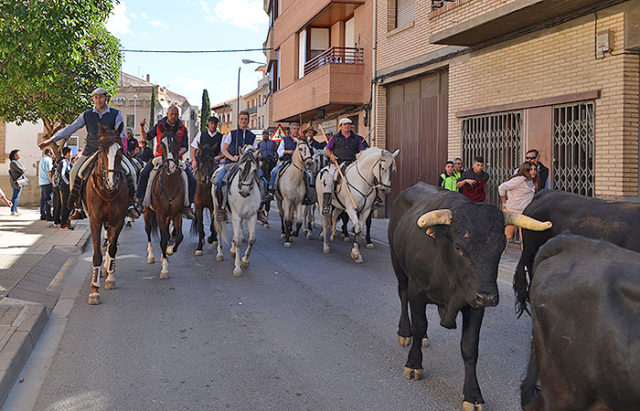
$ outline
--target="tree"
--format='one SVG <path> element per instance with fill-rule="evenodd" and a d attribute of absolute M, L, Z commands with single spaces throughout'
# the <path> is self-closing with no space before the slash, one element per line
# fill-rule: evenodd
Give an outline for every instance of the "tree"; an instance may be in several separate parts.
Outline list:
<path fill-rule="evenodd" d="M 150 114 L 149 127 L 153 127 L 155 123 L 155 106 L 157 98 L 156 95 L 156 86 L 152 86 L 152 92 L 150 106 Z M 145 140 L 146 140 L 146 136 L 140 136 Z"/>
<path fill-rule="evenodd" d="M 207 89 L 204 89 L 202 95 L 201 118 L 201 122 L 200 129 L 203 133 L 207 128 L 208 119 L 211 115 L 211 106 Z"/>
<path fill-rule="evenodd" d="M 106 30 L 104 24 L 114 6 L 111 0 L 0 0 L 0 119 L 20 123 L 27 121 L 33 122 L 42 119 L 45 130 L 44 140 L 50 137 L 92 105 L 90 93 L 96 87 L 105 87 L 112 96 L 117 90 L 117 82 L 122 60 L 119 41 Z M 60 146 L 54 148 L 60 150 Z"/>

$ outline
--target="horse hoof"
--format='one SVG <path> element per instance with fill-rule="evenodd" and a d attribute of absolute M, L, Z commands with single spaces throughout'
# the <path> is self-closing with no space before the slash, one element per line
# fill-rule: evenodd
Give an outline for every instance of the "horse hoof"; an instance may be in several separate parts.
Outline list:
<path fill-rule="evenodd" d="M 106 280 L 105 285 L 105 289 L 108 290 L 112 290 L 116 289 L 116 280 Z"/>
<path fill-rule="evenodd" d="M 269 223 L 264 223 L 263 226 L 265 229 L 270 229 L 270 227 Z"/>
<path fill-rule="evenodd" d="M 241 276 L 242 274 L 242 270 L 239 268 L 235 268 L 233 271 L 233 277 L 237 277 L 236 278 Z"/>
<path fill-rule="evenodd" d="M 168 279 L 169 277 L 169 272 L 167 271 L 161 271 L 160 275 L 160 279 Z"/>
<path fill-rule="evenodd" d="M 486 408 L 485 404 L 472 403 L 470 402 L 464 401 L 463 404 L 463 408 L 462 406 L 463 411 L 486 411 L 487 408 Z"/>
<path fill-rule="evenodd" d="M 367 243 L 366 246 L 366 248 L 371 249 L 375 248 L 374 247 L 374 244 L 372 243 Z"/>
<path fill-rule="evenodd" d="M 153 257 L 148 257 L 147 262 L 149 264 L 154 264 L 155 262 L 155 258 Z"/>
<path fill-rule="evenodd" d="M 236 253 L 232 251 L 230 251 L 229 256 L 230 254 L 230 258 L 234 259 L 236 257 Z"/>
<path fill-rule="evenodd" d="M 307 232 L 306 239 L 311 240 L 313 239 L 313 236 L 311 232 L 309 232 L 308 234 Z"/>
<path fill-rule="evenodd" d="M 223 255 L 217 255 L 216 257 L 216 261 L 220 262 L 224 260 L 224 259 Z"/>
<path fill-rule="evenodd" d="M 291 242 L 285 242 L 284 245 L 285 248 L 290 248 L 291 246 Z"/>
<path fill-rule="evenodd" d="M 426 337 L 424 338 L 422 338 L 421 343 L 423 348 L 427 348 L 429 345 L 428 338 Z"/>
<path fill-rule="evenodd" d="M 280 237 L 281 239 L 285 239 L 286 237 L 286 236 L 283 232 Z"/>
<path fill-rule="evenodd" d="M 207 239 L 207 243 L 212 244 L 216 241 L 210 236 Z"/>
<path fill-rule="evenodd" d="M 107 277 L 106 267 L 106 263 L 105 265 L 103 265 L 100 275 L 101 278 L 103 278 Z"/>
<path fill-rule="evenodd" d="M 423 379 L 423 370 L 421 369 L 412 369 L 408 367 L 405 367 L 404 370 L 403 374 L 404 378 L 409 379 L 409 380 L 413 379 L 417 381 Z"/>
<path fill-rule="evenodd" d="M 201 250 L 195 250 L 195 256 L 201 256 L 203 255 L 203 251 Z"/>
<path fill-rule="evenodd" d="M 332 242 L 335 241 L 335 237 L 336 239 L 335 235 L 331 235 L 330 237 L 330 241 Z"/>
<path fill-rule="evenodd" d="M 400 345 L 404 347 L 409 347 L 407 346 L 411 345 L 412 337 L 408 337 L 398 336 L 398 341 Z"/>
<path fill-rule="evenodd" d="M 355 263 L 359 264 L 363 263 L 363 259 L 361 255 L 357 255 L 359 256 L 354 260 L 355 262 Z"/>
<path fill-rule="evenodd" d="M 240 263 L 241 268 L 246 270 L 247 269 L 249 268 L 249 263 L 248 261 L 244 262 L 246 261 L 241 261 L 241 265 Z"/>
<path fill-rule="evenodd" d="M 330 253 L 330 247 L 328 246 L 324 246 L 323 249 L 323 253 L 328 254 Z"/>
<path fill-rule="evenodd" d="M 166 254 L 168 255 L 172 255 L 173 253 L 173 246 L 168 246 L 166 249 Z"/>
<path fill-rule="evenodd" d="M 217 241 L 214 241 L 210 244 L 214 247 L 217 247 L 218 243 Z"/>
<path fill-rule="evenodd" d="M 100 297 L 99 293 L 95 292 L 93 293 L 91 293 L 88 298 L 88 304 L 91 305 L 96 305 L 100 304 Z"/>
<path fill-rule="evenodd" d="M 351 242 L 351 238 L 349 236 L 345 236 L 344 238 L 343 236 L 343 241 L 347 243 Z"/>
<path fill-rule="evenodd" d="M 360 255 L 361 254 L 352 251 L 350 255 L 353 260 L 357 260 Z"/>

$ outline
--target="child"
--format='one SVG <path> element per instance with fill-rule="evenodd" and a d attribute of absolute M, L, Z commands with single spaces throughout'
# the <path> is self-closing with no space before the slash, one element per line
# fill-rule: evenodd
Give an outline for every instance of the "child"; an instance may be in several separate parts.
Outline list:
<path fill-rule="evenodd" d="M 454 161 L 446 161 L 444 168 L 444 172 L 439 176 L 438 185 L 439 186 L 448 190 L 457 192 L 459 190 L 456 186 L 458 178 L 454 174 Z"/>

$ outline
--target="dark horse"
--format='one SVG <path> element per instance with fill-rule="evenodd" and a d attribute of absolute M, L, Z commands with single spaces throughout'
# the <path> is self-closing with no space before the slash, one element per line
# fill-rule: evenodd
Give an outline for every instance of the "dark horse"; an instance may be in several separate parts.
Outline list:
<path fill-rule="evenodd" d="M 207 208 L 209 217 L 210 225 L 209 229 L 211 234 L 207 239 L 207 243 L 217 246 L 217 235 L 214 225 L 214 218 L 213 214 L 214 210 L 211 186 L 212 187 L 211 179 L 216 167 L 216 163 L 213 157 L 210 153 L 210 150 L 199 148 L 196 153 L 196 157 L 198 166 L 194 174 L 197 181 L 197 185 L 194 199 L 195 207 L 195 219 L 192 223 L 191 230 L 192 234 L 198 234 L 199 238 L 198 245 L 194 255 L 199 256 L 203 255 L 203 250 L 205 234 L 204 227 L 204 209 Z"/>
<path fill-rule="evenodd" d="M 91 293 L 88 299 L 88 303 L 94 305 L 100 303 L 100 271 L 103 260 L 101 245 L 101 236 L 103 225 L 107 233 L 107 251 L 103 270 L 107 273 L 105 289 L 115 289 L 116 283 L 114 276 L 115 268 L 115 257 L 117 250 L 117 241 L 124 224 L 129 202 L 129 192 L 126 177 L 121 170 L 121 164 L 123 153 L 121 140 L 122 124 L 114 131 L 99 124 L 99 149 L 95 159 L 95 164 L 82 191 L 83 203 L 87 212 L 89 219 L 94 251 L 91 284 Z"/>
<path fill-rule="evenodd" d="M 160 228 L 160 244 L 162 252 L 162 268 L 159 279 L 165 279 L 169 277 L 167 256 L 174 253 L 183 239 L 182 228 L 182 213 L 184 205 L 185 188 L 181 173 L 183 172 L 180 166 L 176 134 L 176 128 L 170 128 L 161 135 L 162 162 L 151 187 L 151 203 L 149 207 L 145 207 L 145 228 L 148 240 L 148 263 L 154 263 L 151 241 L 151 233 Z M 175 245 L 168 246 L 170 235 L 170 226 L 172 222 L 175 235 Z"/>
<path fill-rule="evenodd" d="M 260 158 L 259 163 L 259 168 L 263 171 L 264 175 L 267 180 L 270 178 L 272 170 L 273 170 L 277 163 L 277 157 L 273 156 L 274 157 L 270 157 Z M 270 206 L 271 202 L 265 200 L 261 206 L 264 210 L 267 216 L 267 218 L 270 211 Z M 263 225 L 268 226 L 268 221 Z"/>

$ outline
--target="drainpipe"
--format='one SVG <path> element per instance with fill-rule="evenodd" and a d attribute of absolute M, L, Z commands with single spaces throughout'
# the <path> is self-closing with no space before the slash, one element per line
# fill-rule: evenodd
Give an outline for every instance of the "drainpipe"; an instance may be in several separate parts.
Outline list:
<path fill-rule="evenodd" d="M 377 0 L 373 0 L 373 22 L 372 27 L 373 31 L 372 64 L 371 97 L 371 103 L 369 125 L 370 130 L 369 134 L 368 143 L 372 147 L 371 140 L 375 131 L 375 120 L 376 92 L 376 84 L 375 80 L 376 76 L 376 67 L 377 45 Z"/>

